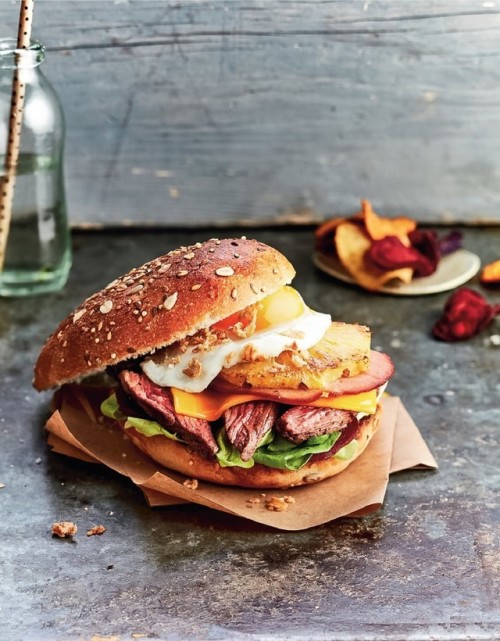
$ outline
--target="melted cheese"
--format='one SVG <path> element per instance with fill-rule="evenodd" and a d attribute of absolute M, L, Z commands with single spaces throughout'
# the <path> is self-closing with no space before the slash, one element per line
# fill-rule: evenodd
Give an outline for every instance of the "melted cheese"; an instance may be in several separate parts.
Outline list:
<path fill-rule="evenodd" d="M 175 410 L 180 414 L 205 419 L 209 421 L 216 421 L 226 409 L 236 405 L 255 400 L 266 400 L 251 393 L 239 394 L 230 394 L 208 390 L 198 393 L 191 393 L 175 388 L 171 388 Z M 333 408 L 359 412 L 365 414 L 374 414 L 377 406 L 377 389 L 358 394 L 333 397 L 323 397 L 313 402 L 307 402 L 308 406 Z"/>

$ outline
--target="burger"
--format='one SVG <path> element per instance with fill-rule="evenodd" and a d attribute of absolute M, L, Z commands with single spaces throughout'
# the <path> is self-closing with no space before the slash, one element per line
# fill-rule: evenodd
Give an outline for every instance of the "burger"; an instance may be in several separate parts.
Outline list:
<path fill-rule="evenodd" d="M 312 310 L 290 284 L 296 273 L 288 260 L 277 250 L 253 239 L 228 237 L 179 248 L 128 272 L 85 300 L 59 326 L 47 340 L 35 365 L 34 387 L 41 391 L 71 383 L 79 384 L 103 375 L 109 389 L 100 411 L 130 438 L 137 447 L 160 465 L 195 478 L 219 484 L 256 488 L 290 487 L 315 482 L 340 473 L 363 453 L 380 424 L 381 394 L 394 369 L 390 357 L 370 348 L 371 331 L 362 325 L 332 321 L 330 315 Z"/>

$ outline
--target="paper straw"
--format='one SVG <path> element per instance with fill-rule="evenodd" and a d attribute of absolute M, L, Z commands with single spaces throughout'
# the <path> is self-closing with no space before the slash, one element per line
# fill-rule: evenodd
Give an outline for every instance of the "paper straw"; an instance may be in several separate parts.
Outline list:
<path fill-rule="evenodd" d="M 22 78 L 22 70 L 16 68 L 13 78 L 11 106 L 9 120 L 9 133 L 5 159 L 5 174 L 0 179 L 0 272 L 3 268 L 11 219 L 16 179 L 16 171 L 20 150 L 25 88 Z M 34 0 L 22 0 L 20 12 L 17 43 L 17 49 L 26 49 L 30 47 Z"/>

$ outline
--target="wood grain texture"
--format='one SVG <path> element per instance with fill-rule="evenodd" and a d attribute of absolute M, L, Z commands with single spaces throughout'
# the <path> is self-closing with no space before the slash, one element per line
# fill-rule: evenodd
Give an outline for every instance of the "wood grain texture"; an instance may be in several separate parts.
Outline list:
<path fill-rule="evenodd" d="M 46 72 L 59 92 L 68 122 L 66 166 L 70 214 L 73 222 L 119 223 L 136 222 L 178 225 L 303 221 L 356 211 L 361 197 L 369 198 L 380 211 L 389 215 L 406 214 L 426 222 L 499 222 L 500 180 L 500 3 L 469 0 L 304 1 L 197 0 L 174 1 L 130 0 L 79 1 L 39 0 L 33 33 L 48 46 Z M 4 1 L 0 5 L 0 36 L 11 34 L 16 21 L 15 5 Z"/>

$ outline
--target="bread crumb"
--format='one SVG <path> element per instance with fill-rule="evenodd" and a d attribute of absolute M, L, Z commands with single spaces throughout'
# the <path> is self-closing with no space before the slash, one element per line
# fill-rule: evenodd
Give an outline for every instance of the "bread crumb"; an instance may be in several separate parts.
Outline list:
<path fill-rule="evenodd" d="M 255 498 L 246 499 L 248 500 L 246 502 L 250 504 L 259 504 L 261 501 L 261 499 L 257 497 L 253 497 Z"/>
<path fill-rule="evenodd" d="M 51 531 L 53 536 L 56 536 L 60 538 L 69 538 L 74 536 L 77 532 L 77 526 L 75 523 L 67 521 L 53 523 Z"/>
<path fill-rule="evenodd" d="M 294 502 L 294 498 L 293 500 L 292 497 L 281 497 L 273 496 L 269 499 L 267 499 L 265 504 L 267 509 L 271 511 L 275 511 L 279 512 L 287 510 L 290 503 Z"/>
<path fill-rule="evenodd" d="M 101 535 L 106 531 L 106 527 L 102 525 L 96 525 L 87 531 L 87 535 L 88 537 L 96 535 Z"/>
<path fill-rule="evenodd" d="M 194 490 L 196 490 L 198 487 L 198 480 L 196 479 L 186 479 L 183 483 L 183 485 L 189 489 Z"/>

